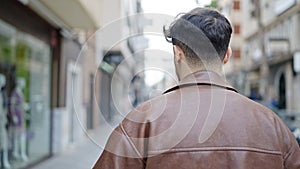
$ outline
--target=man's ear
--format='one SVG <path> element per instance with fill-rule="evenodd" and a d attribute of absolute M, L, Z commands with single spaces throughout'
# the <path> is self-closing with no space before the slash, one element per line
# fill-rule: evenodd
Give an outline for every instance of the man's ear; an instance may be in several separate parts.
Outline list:
<path fill-rule="evenodd" d="M 175 45 L 173 45 L 174 56 L 175 58 L 175 62 L 178 63 L 182 61 L 184 57 L 184 54 L 182 50 L 179 46 Z"/>
<path fill-rule="evenodd" d="M 232 50 L 229 46 L 226 52 L 226 54 L 223 61 L 223 64 L 226 64 L 229 60 L 232 54 Z"/>

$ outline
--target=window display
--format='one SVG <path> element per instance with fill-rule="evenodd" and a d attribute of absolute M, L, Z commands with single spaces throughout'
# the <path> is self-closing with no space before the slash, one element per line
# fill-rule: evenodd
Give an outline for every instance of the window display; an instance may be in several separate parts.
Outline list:
<path fill-rule="evenodd" d="M 2 74 L 0 74 L 0 86 L 1 90 L 0 101 L 0 148 L 2 152 L 0 159 L 1 159 L 3 168 L 10 168 L 10 165 L 8 159 L 8 146 L 7 142 L 8 140 L 6 127 L 7 121 L 7 111 L 8 111 L 7 107 L 5 90 L 3 90 L 6 84 L 6 80 L 4 75 Z"/>
<path fill-rule="evenodd" d="M 25 81 L 22 77 L 17 79 L 17 84 L 11 95 L 10 104 L 10 112 L 12 117 L 13 123 L 14 144 L 13 155 L 14 158 L 19 159 L 21 158 L 24 162 L 28 160 L 26 153 L 26 137 L 25 118 L 26 116 L 25 111 L 28 110 L 24 101 L 23 90 L 25 86 Z"/>
<path fill-rule="evenodd" d="M 50 154 L 50 76 L 50 49 L 49 45 L 35 37 L 18 30 L 12 26 L 0 20 L 0 85 L 1 89 L 0 102 L 0 158 L 0 168 L 22 168 L 43 158 Z"/>

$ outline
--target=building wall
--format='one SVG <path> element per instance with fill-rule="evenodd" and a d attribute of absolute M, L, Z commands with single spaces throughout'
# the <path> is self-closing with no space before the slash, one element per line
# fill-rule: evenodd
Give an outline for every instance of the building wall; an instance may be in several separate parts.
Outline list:
<path fill-rule="evenodd" d="M 83 105 L 86 110 L 87 115 L 86 124 L 87 124 L 86 128 L 88 129 L 92 129 L 100 125 L 99 108 L 98 102 L 97 98 L 99 98 L 100 92 L 100 87 L 101 87 L 98 80 L 99 80 L 97 74 L 99 74 L 97 58 L 96 54 L 97 52 L 96 37 L 94 33 L 90 33 L 85 36 L 89 37 L 87 42 L 82 46 L 82 50 L 78 56 L 78 61 L 82 63 L 83 75 Z"/>
<path fill-rule="evenodd" d="M 280 12 L 277 12 L 288 3 L 293 1 L 282 1 L 260 0 L 261 10 L 261 19 L 263 24 L 262 28 L 258 29 L 257 24 L 252 24 L 257 22 L 257 17 L 250 17 L 252 12 L 255 7 L 253 3 L 251 6 L 251 1 L 247 1 L 247 5 L 243 5 L 244 8 L 243 13 L 244 20 L 243 25 L 243 35 L 245 39 L 245 43 L 243 51 L 243 64 L 249 74 L 250 73 L 260 70 L 264 57 L 266 57 L 268 66 L 270 70 L 268 74 L 268 91 L 264 96 L 264 100 L 267 102 L 274 97 L 280 100 L 284 99 L 286 103 L 285 109 L 289 112 L 300 112 L 299 106 L 299 101 L 295 99 L 299 98 L 299 88 L 300 84 L 298 80 L 298 74 L 293 71 L 293 56 L 295 52 L 299 50 L 299 39 L 300 35 L 299 28 L 299 15 L 300 7 L 298 1 L 293 5 Z M 259 33 L 263 33 L 266 56 L 263 56 L 262 50 L 262 46 L 260 46 L 260 37 L 263 36 Z M 285 87 L 285 92 L 284 96 L 280 96 L 280 87 L 283 83 Z M 248 78 L 248 84 L 254 84 L 256 82 Z M 280 78 L 284 76 L 285 81 L 280 84 Z M 262 75 L 258 75 L 259 78 Z"/>
<path fill-rule="evenodd" d="M 50 32 L 50 42 L 56 44 L 60 50 L 54 50 L 55 57 L 53 57 L 53 69 L 52 79 L 53 87 L 52 98 L 53 114 L 52 133 L 53 139 L 52 149 L 55 154 L 66 150 L 70 144 L 75 143 L 82 139 L 87 128 L 91 129 L 99 125 L 99 120 L 96 101 L 93 96 L 99 94 L 99 83 L 92 83 L 92 79 L 97 72 L 98 66 L 96 61 L 97 57 L 95 41 L 93 38 L 87 39 L 93 36 L 92 32 L 102 25 L 102 13 L 104 9 L 107 10 L 107 6 L 103 7 L 101 1 L 91 1 L 75 0 L 71 2 L 67 1 L 48 1 L 39 0 L 35 1 L 24 1 L 24 6 L 33 10 L 50 24 L 57 29 L 55 33 Z M 64 10 L 65 6 L 69 10 Z M 86 50 L 81 47 L 87 47 Z"/>
<path fill-rule="evenodd" d="M 102 21 L 105 25 L 96 33 L 98 52 L 100 68 L 99 72 L 101 75 L 101 82 L 100 110 L 103 110 L 104 117 L 112 121 L 120 121 L 127 113 L 133 109 L 133 106 L 129 99 L 131 94 L 129 89 L 135 74 L 138 72 L 138 68 L 143 68 L 143 54 L 139 51 L 139 47 L 145 43 L 142 38 L 136 38 L 141 36 L 142 30 L 142 26 L 140 23 L 140 18 L 135 15 L 141 11 L 139 4 L 140 0 L 133 1 L 109 0 L 105 0 L 101 2 L 103 6 L 102 17 Z M 100 65 L 105 63 L 100 61 L 104 58 L 106 61 L 113 69 L 111 72 L 106 70 Z M 140 78 L 142 84 L 144 78 Z M 114 57 L 116 59 L 109 59 Z"/>
<path fill-rule="evenodd" d="M 251 3 L 251 0 L 243 0 L 242 5 L 243 12 L 242 19 L 242 26 L 243 24 L 242 30 L 242 34 L 244 38 L 248 37 L 257 31 L 258 27 L 257 21 L 256 20 L 254 16 L 253 17 L 255 6 L 254 8 L 254 4 Z"/>
<path fill-rule="evenodd" d="M 0 46 L 0 68 L 1 72 L 6 78 L 6 87 L 1 91 L 7 94 L 6 102 L 1 104 L 7 105 L 7 111 L 5 115 L 1 117 L 1 134 L 6 133 L 6 139 L 1 141 L 1 168 L 5 159 L 4 160 L 3 155 L 8 153 L 8 157 L 7 161 L 10 163 L 12 168 L 22 168 L 37 162 L 51 155 L 51 141 L 52 113 L 55 94 L 52 92 L 56 90 L 53 80 L 56 78 L 55 66 L 56 60 L 59 56 L 59 37 L 57 34 L 57 29 L 50 24 L 26 6 L 17 1 L 2 1 L 0 8 L 0 35 L 1 39 Z M 12 93 L 16 86 L 18 79 L 23 79 L 26 85 L 22 89 L 22 94 L 18 96 L 20 100 L 26 107 L 21 114 L 21 118 L 17 118 L 19 123 L 24 125 L 19 126 L 11 120 L 16 117 L 16 113 L 13 108 L 15 103 L 14 100 L 17 96 Z M 20 135 L 14 134 L 17 128 L 23 131 Z M 10 154 L 14 153 L 15 158 Z M 7 145 L 3 144 L 6 140 Z M 19 149 L 16 147 L 24 147 Z M 3 117 L 6 120 L 3 122 Z"/>
<path fill-rule="evenodd" d="M 230 21 L 233 29 L 232 37 L 231 39 L 230 46 L 232 50 L 232 54 L 229 62 L 225 65 L 224 69 L 226 76 L 227 79 L 239 92 L 244 93 L 243 74 L 238 72 L 243 68 L 241 66 L 243 45 L 244 41 L 243 34 L 244 29 L 243 28 L 243 24 L 242 11 L 244 10 L 243 5 L 244 5 L 244 1 L 238 0 L 226 0 L 221 2 L 222 12 Z"/>
<path fill-rule="evenodd" d="M 123 17 L 121 14 L 121 1 L 119 0 L 102 0 L 101 3 L 101 17 L 100 15 L 102 26 L 98 31 L 101 37 L 101 42 L 98 43 L 99 46 L 100 44 L 100 48 L 106 50 L 106 51 L 113 47 L 114 47 L 115 50 L 120 50 L 118 42 L 122 39 L 122 29 L 123 27 L 122 22 L 120 22 L 121 17 Z"/>
<path fill-rule="evenodd" d="M 300 73 L 298 73 L 294 79 L 293 86 L 294 86 L 293 89 L 295 91 L 294 95 L 295 94 L 293 99 L 294 103 L 294 105 L 293 109 L 298 111 L 300 110 L 300 106 L 299 102 L 300 98 Z"/>

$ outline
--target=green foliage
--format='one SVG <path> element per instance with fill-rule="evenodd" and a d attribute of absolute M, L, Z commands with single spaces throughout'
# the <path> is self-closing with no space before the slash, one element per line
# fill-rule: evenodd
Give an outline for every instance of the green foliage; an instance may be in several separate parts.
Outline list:
<path fill-rule="evenodd" d="M 210 4 L 205 6 L 207 8 L 211 8 L 220 9 L 219 4 L 218 6 L 218 1 L 216 0 L 212 0 Z"/>
<path fill-rule="evenodd" d="M 3 39 L 0 39 L 0 61 L 11 62 L 12 56 L 11 58 L 12 54 L 12 48 L 8 41 Z"/>
<path fill-rule="evenodd" d="M 29 100 L 29 86 L 28 88 L 30 81 L 30 58 L 32 50 L 31 49 L 27 44 L 20 41 L 15 45 L 12 45 L 8 39 L 1 37 L 0 38 L 0 63 L 5 63 L 8 65 L 15 65 L 16 67 L 16 77 L 22 77 L 24 78 L 26 83 L 26 87 L 24 89 L 24 97 L 27 103 Z"/>
<path fill-rule="evenodd" d="M 15 62 L 17 69 L 16 73 L 17 77 L 20 77 L 25 78 L 26 86 L 24 89 L 24 96 L 27 103 L 29 100 L 29 88 L 28 88 L 30 80 L 30 62 L 31 50 L 29 46 L 24 43 L 20 42 L 18 42 L 15 48 L 16 58 Z"/>

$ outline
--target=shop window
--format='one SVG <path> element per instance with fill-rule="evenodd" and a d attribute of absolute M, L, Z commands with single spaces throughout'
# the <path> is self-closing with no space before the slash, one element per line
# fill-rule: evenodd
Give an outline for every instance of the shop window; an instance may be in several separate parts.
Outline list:
<path fill-rule="evenodd" d="M 240 25 L 234 25 L 234 34 L 239 35 L 240 33 Z"/>
<path fill-rule="evenodd" d="M 233 3 L 233 9 L 236 10 L 240 10 L 240 1 L 235 0 Z"/>
<path fill-rule="evenodd" d="M 11 168 L 22 168 L 33 162 L 44 158 L 50 154 L 49 150 L 50 144 L 50 63 L 50 46 L 35 37 L 20 31 L 8 24 L 0 20 L 0 84 L 1 88 L 0 101 L 0 128 L 1 138 L 0 142 L 3 143 L 1 149 L 4 158 L 1 161 L 4 167 L 11 166 Z"/>

